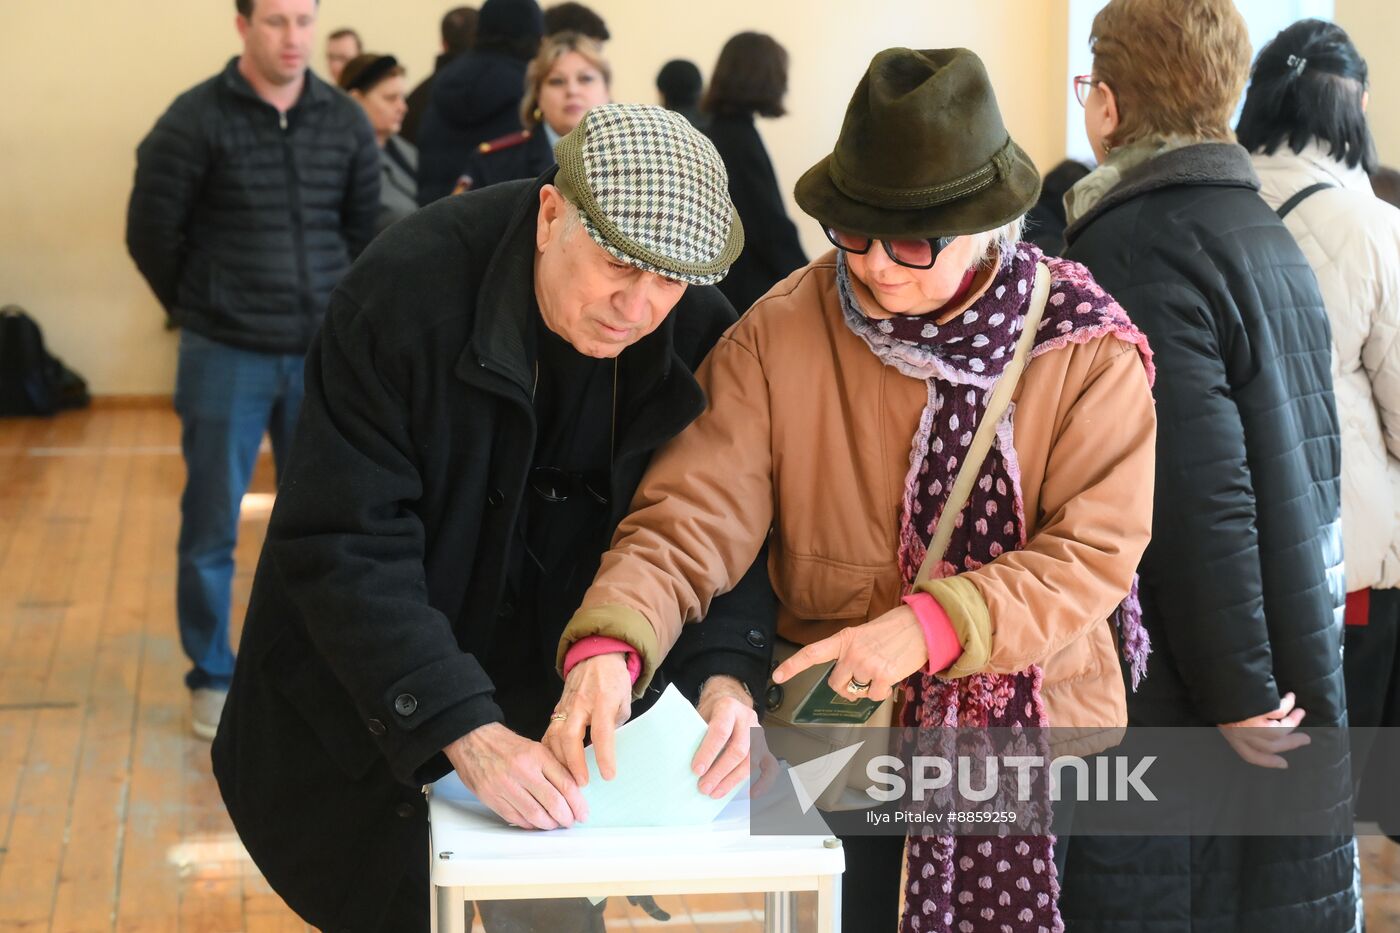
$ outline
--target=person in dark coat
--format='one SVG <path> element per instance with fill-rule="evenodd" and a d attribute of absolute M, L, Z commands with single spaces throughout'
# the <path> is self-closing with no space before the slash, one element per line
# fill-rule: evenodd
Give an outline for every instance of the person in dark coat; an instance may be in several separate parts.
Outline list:
<path fill-rule="evenodd" d="M 1400 171 L 1392 167 L 1381 165 L 1370 175 L 1373 189 L 1377 197 L 1396 207 L 1400 207 Z"/>
<path fill-rule="evenodd" d="M 1027 240 L 1033 243 L 1048 255 L 1059 256 L 1064 250 L 1064 231 L 1067 224 L 1064 205 L 1064 197 L 1075 183 L 1087 175 L 1090 169 L 1079 161 L 1066 159 L 1054 167 L 1044 178 L 1040 198 L 1027 216 Z"/>
<path fill-rule="evenodd" d="M 674 59 L 667 62 L 656 75 L 656 86 L 662 105 L 685 116 L 695 126 L 703 131 L 709 126 L 709 117 L 700 110 L 700 100 L 703 89 L 703 77 L 698 67 L 694 62 L 684 59 Z"/>
<path fill-rule="evenodd" d="M 523 95 L 526 66 L 538 50 L 543 28 L 541 11 L 535 0 L 487 0 L 480 10 L 476 46 L 444 67 L 435 79 L 428 107 L 419 130 L 419 204 L 425 205 L 452 192 L 472 151 L 481 143 L 519 130 L 518 106 Z"/>
<path fill-rule="evenodd" d="M 1148 337 L 1155 356 L 1158 436 L 1154 529 L 1140 568 L 1142 617 L 1154 648 L 1143 681 L 1129 696 L 1129 726 L 1215 726 L 1241 760 L 1266 769 L 1298 764 L 1316 774 L 1316 811 L 1329 814 L 1349 806 L 1349 771 L 1344 742 L 1326 758 L 1292 730 L 1301 723 L 1335 730 L 1346 725 L 1341 649 L 1340 440 L 1330 372 L 1330 332 L 1317 282 L 1292 236 L 1264 201 L 1248 153 L 1233 141 L 1229 120 L 1248 73 L 1250 52 L 1245 23 L 1230 0 L 1112 0 L 1093 21 L 1094 72 L 1079 82 L 1086 129 L 1101 165 L 1068 195 L 1067 259 L 1084 263 Z M 1061 910 L 1071 930 L 1340 931 L 1354 929 L 1357 905 L 1353 890 L 1354 839 L 1347 835 L 1268 837 L 1070 838 Z"/>
<path fill-rule="evenodd" d="M 527 69 L 525 94 L 520 106 L 521 130 L 480 144 L 466 163 L 457 191 L 476 189 L 504 181 L 537 176 L 554 165 L 554 145 L 575 128 L 589 109 L 610 101 L 611 69 L 597 41 L 578 33 L 563 32 L 547 37 Z"/>
<path fill-rule="evenodd" d="M 754 122 L 755 114 L 772 118 L 784 115 L 783 99 L 787 88 L 788 57 L 785 49 L 769 35 L 747 31 L 731 37 L 720 52 L 702 107 L 712 120 L 705 130 L 724 160 L 729 177 L 730 193 L 747 231 L 746 249 L 720 288 L 742 314 L 774 284 L 807 263 L 794 223 L 788 216 L 773 166 Z"/>
<path fill-rule="evenodd" d="M 315 0 L 239 0 L 237 23 L 244 49 L 220 73 L 180 95 L 141 142 L 127 216 L 127 249 L 171 321 L 182 328 L 174 393 L 188 478 L 182 495 L 176 605 L 182 645 L 192 665 L 185 682 L 191 691 L 192 731 L 212 739 L 234 666 L 228 629 L 240 500 L 249 485 L 263 434 L 269 434 L 279 473 L 283 470 L 301 398 L 303 356 L 318 328 L 331 291 L 373 235 L 379 200 L 379 151 L 366 116 L 355 103 L 308 71 L 317 11 Z"/>
<path fill-rule="evenodd" d="M 568 669 L 567 687 L 620 705 L 658 693 L 661 644 L 646 624 L 601 634 L 579 654 L 555 657 L 560 634 L 591 579 L 652 453 L 700 413 L 706 403 L 692 372 L 736 315 L 712 284 L 722 276 L 743 242 L 719 180 L 722 166 L 712 147 L 681 118 L 658 108 L 616 105 L 595 109 L 570 138 L 573 169 L 446 199 L 394 225 L 375 241 L 338 291 L 308 360 L 306 404 L 294 456 L 280 490 L 254 585 L 231 696 L 214 747 L 214 771 L 234 826 L 271 885 L 307 922 L 333 930 L 423 930 L 427 922 L 427 810 L 420 788 L 452 771 L 502 818 L 527 828 L 569 825 L 582 815 L 575 783 L 538 740 L 559 724 L 560 669 Z M 665 673 L 694 700 L 727 751 L 744 751 L 742 767 L 717 766 L 705 773 L 719 794 L 748 776 L 748 727 L 757 723 L 751 700 L 765 687 L 776 610 L 762 559 L 747 578 L 671 648 Z M 656 183 L 683 230 L 623 213 Z M 563 911 L 543 930 L 592 930 L 596 913 Z M 659 177 L 654 157 L 644 164 L 628 155 L 632 145 L 669 155 Z M 593 217 L 614 220 L 605 238 Z"/>
<path fill-rule="evenodd" d="M 478 9 L 466 6 L 460 6 L 447 11 L 440 24 L 441 42 L 441 51 L 435 60 L 434 71 L 420 82 L 407 97 L 407 109 L 399 135 L 416 147 L 418 143 L 418 132 L 425 112 L 429 103 L 433 84 L 438 74 L 452 61 L 472 48 L 475 43 L 478 21 Z"/>

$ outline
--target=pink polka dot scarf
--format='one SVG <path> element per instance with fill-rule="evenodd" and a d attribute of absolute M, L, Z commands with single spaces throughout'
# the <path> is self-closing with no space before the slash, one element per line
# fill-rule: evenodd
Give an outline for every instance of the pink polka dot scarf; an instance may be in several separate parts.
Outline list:
<path fill-rule="evenodd" d="M 1080 264 L 1044 256 L 1036 247 L 1023 243 L 1004 260 L 984 294 L 960 316 L 940 326 L 937 313 L 874 321 L 860 310 L 843 256 L 838 256 L 838 284 L 846 323 L 884 363 L 928 384 L 928 400 L 913 441 L 901 512 L 899 561 L 907 587 L 912 584 L 992 388 L 1012 357 L 1032 292 L 1037 262 L 1046 262 L 1053 283 L 1031 357 L 1108 335 L 1137 346 L 1152 379 L 1151 353 L 1144 336 Z M 1054 836 L 1010 836 L 911 836 L 906 845 L 901 933 L 1057 933 L 1065 928 L 1057 910 L 1058 886 L 1053 860 Z M 918 741 L 936 743 L 939 727 L 1048 727 L 1041 691 L 1042 670 L 1034 666 L 1012 675 L 981 674 L 950 681 L 919 673 L 905 683 L 904 726 L 917 726 Z M 973 570 L 1026 545 L 1026 525 L 1012 427 L 1013 406 L 998 425 L 997 436 L 955 529 L 936 578 Z M 1151 648 L 1141 624 L 1135 586 L 1112 619 L 1137 686 Z M 1033 805 L 1049 810 L 1048 789 L 1042 786 Z"/>

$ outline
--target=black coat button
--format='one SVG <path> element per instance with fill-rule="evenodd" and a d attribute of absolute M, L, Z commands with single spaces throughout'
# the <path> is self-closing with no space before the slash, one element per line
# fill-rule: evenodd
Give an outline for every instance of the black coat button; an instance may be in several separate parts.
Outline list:
<path fill-rule="evenodd" d="M 405 717 L 410 716 L 418 709 L 418 702 L 413 695 L 405 693 L 396 697 L 394 704 L 395 711 L 400 715 Z"/>
<path fill-rule="evenodd" d="M 747 642 L 752 646 L 756 648 L 764 648 L 767 644 L 767 640 L 763 632 L 757 629 L 752 629 L 747 632 L 746 638 Z"/>
<path fill-rule="evenodd" d="M 386 727 L 380 720 L 371 718 L 367 724 L 370 733 L 376 736 L 383 736 L 386 732 Z"/>
<path fill-rule="evenodd" d="M 494 509 L 502 506 L 505 501 L 504 493 L 499 489 L 493 489 L 488 494 L 486 500 L 487 506 Z"/>
<path fill-rule="evenodd" d="M 411 818 L 415 813 L 415 809 L 413 805 L 405 802 L 398 804 L 395 808 L 396 815 L 402 818 Z"/>
<path fill-rule="evenodd" d="M 504 620 L 514 617 L 516 610 L 515 603 L 508 601 L 502 603 L 498 609 L 497 614 L 498 618 Z"/>

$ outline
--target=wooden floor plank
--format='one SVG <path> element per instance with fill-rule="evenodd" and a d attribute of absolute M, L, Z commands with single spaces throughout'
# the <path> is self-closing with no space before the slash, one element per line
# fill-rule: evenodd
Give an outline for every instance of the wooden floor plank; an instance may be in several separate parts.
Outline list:
<path fill-rule="evenodd" d="M 62 608 L 40 605 L 33 599 L 33 583 L 39 575 L 41 562 L 62 559 L 63 554 L 55 552 L 48 518 L 62 494 L 62 482 L 68 477 L 60 473 L 53 464 L 44 464 L 33 483 L 26 488 L 16 513 L 13 536 L 0 569 L 0 704 L 36 701 L 47 667 L 41 666 L 38 655 L 43 647 L 34 644 L 34 631 L 47 628 L 42 620 L 36 621 L 35 614 Z"/>
<path fill-rule="evenodd" d="M 179 647 L 174 612 L 175 542 L 178 529 L 178 495 L 183 486 L 183 464 L 178 457 L 153 455 L 160 498 L 144 504 L 151 512 L 151 530 L 147 540 L 149 573 L 144 583 L 144 614 L 135 690 L 132 759 L 125 828 L 122 839 L 116 929 L 127 933 L 178 931 L 180 892 L 179 868 L 173 858 L 181 841 L 184 769 L 188 695 L 181 680 L 185 663 Z M 149 418 L 144 423 L 139 446 L 150 447 L 178 438 L 178 422 L 171 416 Z"/>
<path fill-rule="evenodd" d="M 7 662 L 11 673 L 0 692 L 9 701 L 47 704 L 37 712 L 5 840 L 6 860 L 0 867 L 0 926 L 22 929 L 47 929 L 50 923 L 72 799 L 85 699 L 78 687 L 92 656 L 92 601 L 76 608 L 74 596 L 90 596 L 104 561 L 109 564 L 113 541 L 103 533 L 116 527 L 112 501 L 120 502 L 121 472 L 104 468 L 101 456 L 94 465 L 66 457 L 56 468 L 43 496 L 43 558 L 36 561 L 16 617 L 21 622 Z M 106 418 L 98 429 L 84 428 L 71 437 L 56 429 L 66 443 L 73 443 L 79 434 L 98 447 L 114 424 Z"/>
<path fill-rule="evenodd" d="M 42 552 L 44 469 L 28 455 L 28 449 L 39 428 L 34 419 L 0 419 L 0 486 L 0 705 L 7 701 L 2 687 L 21 674 L 14 644 L 21 636 L 21 606 L 27 599 L 28 585 Z M 8 857 L 8 837 L 16 806 L 16 798 L 37 715 L 33 708 L 0 707 L 0 873 Z"/>
<path fill-rule="evenodd" d="M 76 708 L 38 712 L 6 845 L 7 857 L 0 874 L 0 930 L 48 930 L 53 910 L 76 763 L 76 751 L 81 737 L 82 711 Z"/>
<path fill-rule="evenodd" d="M 116 454 L 125 458 L 129 472 L 101 619 L 97 624 L 97 648 L 88 696 L 82 751 L 70 822 L 69 843 L 64 856 L 53 916 L 53 933 L 111 930 L 117 898 L 119 855 L 125 822 L 132 751 L 135 688 L 144 615 L 145 581 L 149 575 L 152 512 L 145 504 L 155 500 L 160 492 L 153 458 Z M 123 411 L 118 421 L 129 426 L 125 436 L 136 436 L 142 413 Z"/>
<path fill-rule="evenodd" d="M 34 493 L 42 477 L 42 465 L 28 455 L 31 437 L 36 429 L 31 419 L 0 419 L 0 476 L 5 480 L 0 486 L 0 568 L 4 567 L 12 543 L 17 539 L 21 516 L 34 504 Z M 0 606 L 6 594 L 13 592 L 0 585 Z M 7 641 L 0 637 L 0 646 Z"/>
<path fill-rule="evenodd" d="M 0 710 L 0 870 L 2 872 L 8 849 L 7 840 L 9 827 L 16 808 L 15 801 L 37 714 L 35 710 Z"/>
<path fill-rule="evenodd" d="M 35 702 L 45 688 L 59 629 L 54 623 L 54 612 L 66 609 L 84 534 L 98 490 L 95 480 L 101 457 L 58 457 L 43 465 L 42 475 L 30 494 L 33 507 L 23 514 L 5 567 L 0 569 L 0 593 L 12 596 L 9 645 L 0 655 L 0 703 Z M 32 443 L 61 434 L 67 443 L 70 435 L 82 431 L 99 447 L 114 425 L 110 419 L 103 419 L 100 427 L 58 431 L 57 424 L 65 419 L 42 423 Z"/>
<path fill-rule="evenodd" d="M 189 855 L 180 874 L 180 928 L 187 933 L 200 933 L 241 929 L 244 924 L 244 875 L 255 869 L 235 834 L 223 809 L 209 763 L 209 743 L 191 737 L 185 744 L 185 756 L 181 834 L 182 845 L 188 847 Z"/>

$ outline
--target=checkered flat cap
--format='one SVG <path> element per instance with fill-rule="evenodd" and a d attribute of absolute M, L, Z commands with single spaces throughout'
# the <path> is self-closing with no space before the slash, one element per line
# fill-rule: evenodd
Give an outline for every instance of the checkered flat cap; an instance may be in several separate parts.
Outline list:
<path fill-rule="evenodd" d="M 578 208 L 582 224 L 591 238 L 611 255 L 640 269 L 698 285 L 710 285 L 722 280 L 743 248 L 743 229 L 729 196 L 727 172 L 714 146 L 681 115 L 656 106 L 609 104 L 590 109 L 577 127 L 555 145 L 559 170 L 554 182 L 564 196 Z"/>

